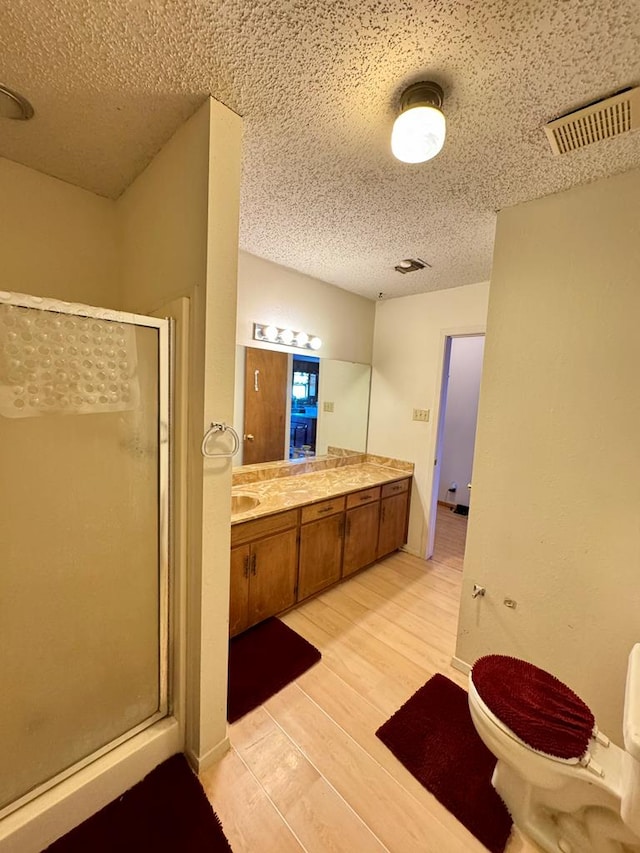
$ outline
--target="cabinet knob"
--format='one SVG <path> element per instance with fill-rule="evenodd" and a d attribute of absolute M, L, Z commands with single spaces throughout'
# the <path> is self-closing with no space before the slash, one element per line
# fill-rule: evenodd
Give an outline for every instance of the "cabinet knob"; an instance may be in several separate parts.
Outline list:
<path fill-rule="evenodd" d="M 247 441 L 254 441 L 254 435 L 252 434 L 246 434 L 242 437 Z"/>

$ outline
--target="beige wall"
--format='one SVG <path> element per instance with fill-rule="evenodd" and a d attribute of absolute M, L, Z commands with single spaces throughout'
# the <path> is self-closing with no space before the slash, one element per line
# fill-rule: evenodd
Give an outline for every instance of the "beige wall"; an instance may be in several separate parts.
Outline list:
<path fill-rule="evenodd" d="M 324 343 L 317 354 L 322 358 L 336 359 L 370 364 L 372 359 L 373 333 L 375 302 L 245 252 L 239 252 L 238 269 L 237 344 L 248 346 L 261 346 L 252 339 L 254 322 L 272 323 L 276 326 L 302 330 L 320 337 Z M 291 350 L 287 348 L 268 345 L 272 349 Z"/>
<path fill-rule="evenodd" d="M 415 464 L 415 473 L 411 501 L 408 549 L 424 557 L 427 544 L 440 387 L 446 334 L 459 334 L 483 331 L 486 317 L 489 283 L 479 283 L 458 288 L 383 301 L 376 304 L 376 311 L 369 434 L 367 448 L 370 453 L 402 458 Z M 429 423 L 412 421 L 412 408 L 430 409 Z"/>
<path fill-rule="evenodd" d="M 200 307 L 205 329 L 204 386 L 204 408 L 198 421 L 195 411 L 192 418 L 191 450 L 202 460 L 200 445 L 205 431 L 212 422 L 232 423 L 234 398 L 235 328 L 237 293 L 237 257 L 240 191 L 242 123 L 240 118 L 218 102 L 210 100 L 208 200 L 207 289 L 205 304 Z M 200 609 L 200 715 L 197 746 L 197 765 L 201 770 L 215 761 L 226 746 L 226 714 L 228 646 L 230 524 L 231 496 L 231 459 L 207 459 L 204 463 L 202 490 L 202 534 L 199 540 L 202 582 L 198 598 Z"/>
<path fill-rule="evenodd" d="M 146 313 L 180 296 L 192 297 L 196 288 L 204 288 L 206 280 L 207 238 L 207 186 L 209 163 L 209 111 L 206 105 L 182 125 L 146 168 L 116 202 L 122 258 L 123 310 Z"/>
<path fill-rule="evenodd" d="M 566 680 L 591 705 L 602 728 L 619 741 L 626 662 L 631 645 L 640 639 L 640 526 L 640 396 L 638 390 L 640 291 L 640 171 L 633 171 L 500 212 L 498 219 L 475 457 L 473 508 L 469 523 L 457 657 L 470 663 L 484 653 L 506 653 L 528 659 Z M 486 598 L 472 600 L 470 593 L 474 581 L 487 587 Z M 519 602 L 515 611 L 503 606 L 505 596 Z"/>
<path fill-rule="evenodd" d="M 120 308 L 119 261 L 115 202 L 0 157 L 0 243 L 2 247 L 2 289 L 110 308 Z"/>
<path fill-rule="evenodd" d="M 233 413 L 233 385 L 241 129 L 240 119 L 212 98 L 181 128 L 118 201 L 123 255 L 124 300 L 126 309 L 147 313 L 180 295 L 191 299 L 189 394 L 189 470 L 188 513 L 189 565 L 188 606 L 189 610 L 187 692 L 187 751 L 195 765 L 202 766 L 226 745 L 226 680 L 228 619 L 230 491 L 230 462 L 205 462 L 199 449 L 205 429 L 212 420 L 231 422 Z"/>

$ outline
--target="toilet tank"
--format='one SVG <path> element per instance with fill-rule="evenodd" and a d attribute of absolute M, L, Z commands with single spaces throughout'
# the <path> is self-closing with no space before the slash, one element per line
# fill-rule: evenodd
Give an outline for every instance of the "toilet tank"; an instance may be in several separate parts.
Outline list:
<path fill-rule="evenodd" d="M 622 819 L 635 834 L 640 838 L 640 644 L 636 644 L 631 651 L 628 664 L 623 723 L 624 742 L 627 754 L 623 766 L 621 812 Z"/>
<path fill-rule="evenodd" d="M 624 740 L 626 751 L 631 754 L 636 761 L 640 761 L 640 642 L 633 647 L 629 656 L 624 707 L 623 728 Z"/>

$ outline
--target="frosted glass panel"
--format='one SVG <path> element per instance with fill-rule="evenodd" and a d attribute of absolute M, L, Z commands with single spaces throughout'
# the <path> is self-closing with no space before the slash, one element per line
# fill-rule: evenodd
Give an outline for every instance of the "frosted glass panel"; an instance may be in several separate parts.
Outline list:
<path fill-rule="evenodd" d="M 0 809 L 153 716 L 160 709 L 159 436 L 159 329 L 151 327 L 0 304 L 0 675 L 3 699 L 0 703 Z"/>

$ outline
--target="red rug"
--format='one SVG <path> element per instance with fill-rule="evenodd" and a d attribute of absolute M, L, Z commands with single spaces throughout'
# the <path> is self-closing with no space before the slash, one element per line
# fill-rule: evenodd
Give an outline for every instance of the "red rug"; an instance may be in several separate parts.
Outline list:
<path fill-rule="evenodd" d="M 493 853 L 503 853 L 511 831 L 511 818 L 503 802 L 491 785 L 491 779 L 496 760 L 479 737 L 473 725 L 468 707 L 467 693 L 444 676 L 437 674 L 413 695 L 376 733 L 382 741 L 408 770 L 482 843 Z"/>
<path fill-rule="evenodd" d="M 219 819 L 213 810 L 199 781 L 182 754 L 177 754 L 161 764 L 135 786 L 47 848 L 46 853 L 142 853 L 229 853 L 231 848 L 223 832 Z"/>
<path fill-rule="evenodd" d="M 311 644 L 278 619 L 272 617 L 232 639 L 229 648 L 229 680 L 227 718 L 232 723 L 267 700 L 321 659 L 321 653 Z"/>

